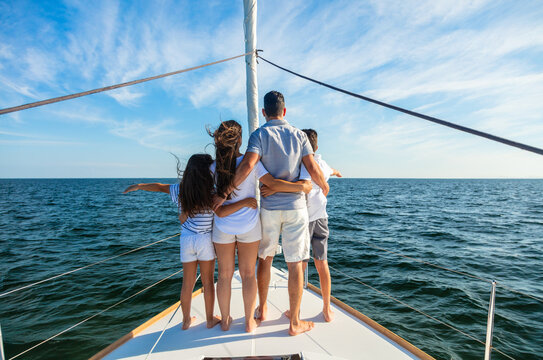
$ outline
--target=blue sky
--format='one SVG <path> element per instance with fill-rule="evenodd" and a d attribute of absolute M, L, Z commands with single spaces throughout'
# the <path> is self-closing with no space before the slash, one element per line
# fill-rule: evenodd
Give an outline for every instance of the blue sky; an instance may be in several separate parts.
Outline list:
<path fill-rule="evenodd" d="M 269 60 L 323 81 L 397 105 L 539 147 L 543 147 L 543 3 L 538 1 L 273 1 L 261 0 L 258 5 L 258 46 Z M 180 69 L 244 53 L 242 1 L 0 1 L 0 108 L 8 107 Z M 176 177 L 175 153 L 182 160 L 197 152 L 213 152 L 205 126 L 215 127 L 221 119 L 236 119 L 246 128 L 244 61 L 239 59 L 227 63 L 157 81 L 7 115 L 0 116 L 0 177 Z M 285 93 L 288 120 L 298 128 L 313 127 L 319 132 L 320 151 L 329 164 L 351 177 L 543 177 L 543 157 L 458 132 L 351 98 L 289 75 L 261 62 L 258 68 L 259 99 L 272 88 Z"/>

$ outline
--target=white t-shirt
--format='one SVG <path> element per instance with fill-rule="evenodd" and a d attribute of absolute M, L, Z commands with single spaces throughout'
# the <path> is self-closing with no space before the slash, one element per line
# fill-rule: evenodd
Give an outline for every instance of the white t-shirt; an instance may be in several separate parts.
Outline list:
<path fill-rule="evenodd" d="M 233 235 L 243 234 L 253 229 L 257 223 L 259 218 L 259 210 L 247 207 L 243 207 L 234 213 L 228 216 L 222 218 L 215 215 L 214 220 L 216 225 L 222 232 Z M 260 161 L 258 161 L 254 168 L 244 181 L 238 187 L 231 196 L 231 199 L 225 201 L 224 206 L 250 197 L 255 198 L 256 196 L 256 187 L 260 178 L 268 173 L 267 171 Z M 214 161 L 209 170 L 215 175 L 216 163 Z M 236 159 L 236 168 L 240 164 L 243 158 L 243 154 Z"/>
<path fill-rule="evenodd" d="M 327 199 L 322 190 L 316 183 L 312 181 L 312 189 L 307 195 L 307 204 L 309 219 L 310 222 L 323 218 L 327 218 L 328 216 L 326 211 Z M 322 158 L 320 154 L 315 154 L 314 158 L 316 162 L 320 167 L 326 181 L 328 182 L 329 178 L 333 174 L 333 170 Z M 302 163 L 300 178 L 311 178 L 307 170 Z"/>
<path fill-rule="evenodd" d="M 213 223 L 213 212 L 210 210 L 205 212 L 197 214 L 193 217 L 188 217 L 185 222 L 181 226 L 181 236 L 187 235 L 202 234 L 210 233 L 212 231 Z M 178 206 L 179 212 L 183 211 L 179 202 L 179 198 L 180 184 L 171 184 L 169 190 L 172 201 Z"/>

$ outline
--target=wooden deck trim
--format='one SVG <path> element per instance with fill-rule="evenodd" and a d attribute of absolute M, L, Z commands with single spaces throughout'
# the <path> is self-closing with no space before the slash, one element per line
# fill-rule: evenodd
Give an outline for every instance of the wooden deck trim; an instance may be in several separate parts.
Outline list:
<path fill-rule="evenodd" d="M 422 360 L 437 360 L 401 337 L 355 309 L 336 298 L 331 295 L 331 302 L 333 303 L 343 310 L 362 321 L 376 331 L 383 335 Z M 317 287 L 309 283 L 307 288 L 322 296 L 321 290 Z"/>
<path fill-rule="evenodd" d="M 106 356 L 125 343 L 133 338 L 138 334 L 158 321 L 177 308 L 179 301 L 178 301 L 160 313 L 156 315 L 127 334 L 120 338 L 116 341 L 100 351 L 88 360 L 98 360 L 102 359 Z M 203 288 L 201 288 L 192 293 L 192 298 L 193 298 L 203 293 Z"/>

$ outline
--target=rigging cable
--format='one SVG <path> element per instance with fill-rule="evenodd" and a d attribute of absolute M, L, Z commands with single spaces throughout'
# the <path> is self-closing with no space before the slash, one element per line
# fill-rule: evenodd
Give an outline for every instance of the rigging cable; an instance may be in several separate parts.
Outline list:
<path fill-rule="evenodd" d="M 63 276 L 100 264 L 111 260 L 137 251 L 170 239 L 179 235 L 179 233 L 168 237 L 145 245 L 128 251 L 93 263 L 59 274 L 24 286 L 5 292 L 0 294 L 0 298 L 7 295 L 41 284 Z"/>
<path fill-rule="evenodd" d="M 137 84 L 182 73 L 225 62 L 248 55 L 253 53 L 255 51 L 250 51 L 250 52 L 232 57 L 188 68 L 154 76 L 141 79 L 113 85 L 77 93 L 53 98 L 4 109 L 0 109 L 0 115 L 23 110 L 44 105 L 63 101 L 75 98 L 93 94 L 129 86 Z"/>
<path fill-rule="evenodd" d="M 346 90 L 314 79 L 295 72 L 286 68 L 280 66 L 266 59 L 259 55 L 256 55 L 262 60 L 282 70 L 304 79 L 339 92 L 391 109 L 416 117 L 448 127 L 461 131 L 485 138 L 524 150 L 538 154 L 543 156 L 543 149 L 521 143 L 504 138 L 484 132 L 453 123 L 430 116 L 393 105 Z"/>
<path fill-rule="evenodd" d="M 165 325 L 161 333 L 152 347 L 147 355 L 144 360 L 147 360 L 154 350 L 156 346 L 157 346 L 168 326 L 171 322 L 174 317 L 181 306 L 181 302 L 179 302 L 179 304 L 168 321 Z M 196 282 L 197 282 L 201 275 L 201 272 L 197 277 L 195 281 Z"/>
<path fill-rule="evenodd" d="M 447 271 L 468 277 L 480 280 L 485 282 L 492 283 L 492 281 L 469 273 L 468 272 L 456 270 L 439 265 L 423 260 L 416 258 L 381 247 L 368 242 L 362 241 L 362 243 L 369 247 L 387 252 L 388 253 L 421 263 L 430 266 Z M 507 290 L 532 299 L 537 301 L 543 303 L 543 299 L 525 292 L 515 289 L 501 283 L 501 281 L 496 281 L 497 285 Z"/>
<path fill-rule="evenodd" d="M 178 274 L 184 270 L 181 269 L 147 287 L 128 297 L 87 318 L 81 321 L 76 324 L 69 327 L 39 343 L 8 359 L 11 360 L 16 358 L 32 350 L 37 347 L 42 345 L 53 339 L 86 322 L 121 304 L 153 287 L 166 280 Z"/>
<path fill-rule="evenodd" d="M 461 330 L 426 313 L 402 301 L 397 299 L 390 295 L 348 274 L 340 270 L 329 264 L 330 268 L 346 277 L 363 285 L 377 292 L 382 295 L 387 297 L 401 304 L 406 307 L 423 315 L 426 317 L 431 319 L 469 338 L 474 341 L 478 342 L 484 346 L 485 344 L 484 342 L 469 334 Z M 494 350 L 504 356 L 512 360 L 516 360 L 514 358 L 498 349 L 494 347 L 490 347 Z"/>

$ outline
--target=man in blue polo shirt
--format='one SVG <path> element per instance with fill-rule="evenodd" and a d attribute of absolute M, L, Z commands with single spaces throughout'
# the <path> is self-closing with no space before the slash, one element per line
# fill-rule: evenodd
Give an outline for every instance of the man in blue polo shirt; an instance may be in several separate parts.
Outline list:
<path fill-rule="evenodd" d="M 314 327 L 313 322 L 300 320 L 299 313 L 303 289 L 303 278 L 302 261 L 309 258 L 308 212 L 304 194 L 300 193 L 277 193 L 261 199 L 262 239 L 259 248 L 259 260 L 257 276 L 259 298 L 258 317 L 265 321 L 267 314 L 267 297 L 273 259 L 278 245 L 279 238 L 281 234 L 284 257 L 287 263 L 289 272 L 288 287 L 290 307 L 289 315 L 290 319 L 289 335 L 297 335 L 310 330 Z M 314 181 L 322 188 L 325 195 L 329 192 L 329 187 L 319 167 L 313 157 L 313 151 L 305 133 L 289 124 L 284 118 L 286 111 L 283 95 L 275 90 L 265 94 L 263 114 L 267 122 L 251 134 L 246 154 L 236 171 L 234 186 L 238 186 L 248 175 L 259 160 L 274 178 L 294 182 L 299 180 L 301 163 L 303 163 Z"/>

